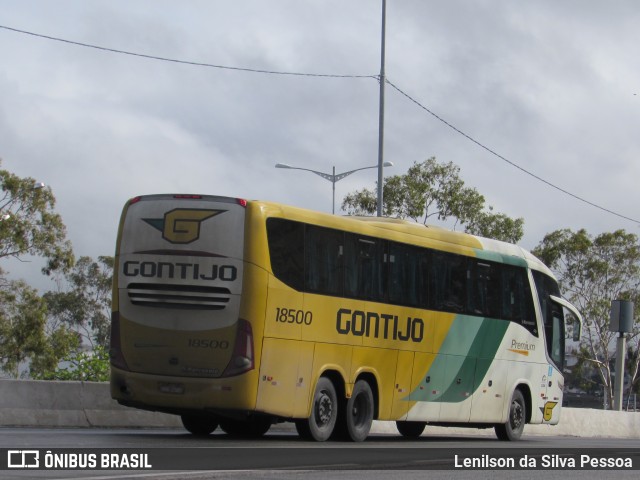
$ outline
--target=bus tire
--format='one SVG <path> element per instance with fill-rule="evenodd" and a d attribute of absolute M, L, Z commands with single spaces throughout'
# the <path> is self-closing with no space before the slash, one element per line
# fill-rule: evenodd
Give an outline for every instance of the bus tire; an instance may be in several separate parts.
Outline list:
<path fill-rule="evenodd" d="M 401 435 L 406 438 L 410 438 L 414 439 L 420 437 L 424 430 L 426 426 L 426 422 L 408 421 L 397 421 L 396 424 L 398 430 Z"/>
<path fill-rule="evenodd" d="M 368 382 L 364 380 L 359 380 L 355 383 L 351 397 L 347 401 L 345 416 L 347 431 L 350 439 L 355 442 L 360 442 L 366 439 L 370 431 L 373 420 L 374 412 L 374 400 L 372 391 Z"/>
<path fill-rule="evenodd" d="M 527 414 L 526 409 L 526 404 L 523 395 L 519 389 L 516 389 L 512 396 L 509 408 L 508 418 L 506 424 L 500 424 L 495 426 L 495 431 L 498 439 L 505 441 L 516 441 L 520 439 L 522 435 L 526 421 Z"/>
<path fill-rule="evenodd" d="M 309 419 L 296 421 L 296 428 L 299 434 L 303 438 L 322 442 L 329 439 L 335 427 L 338 414 L 338 403 L 336 391 L 334 386 L 330 379 L 326 377 L 320 377 L 316 386 L 311 407 L 311 413 Z"/>
<path fill-rule="evenodd" d="M 246 420 L 239 420 L 226 418 L 220 419 L 220 426 L 222 430 L 230 436 L 242 438 L 260 438 L 269 430 L 272 424 L 272 419 L 268 417 L 257 417 Z"/>
<path fill-rule="evenodd" d="M 183 414 L 181 418 L 182 423 L 186 430 L 192 434 L 198 436 L 207 436 L 213 432 L 218 427 L 219 423 L 218 419 L 216 417 L 208 415 L 190 414 Z"/>

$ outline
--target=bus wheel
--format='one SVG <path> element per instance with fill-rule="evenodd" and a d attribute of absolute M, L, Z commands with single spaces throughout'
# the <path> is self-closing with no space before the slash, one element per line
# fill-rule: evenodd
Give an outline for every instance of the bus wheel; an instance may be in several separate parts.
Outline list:
<path fill-rule="evenodd" d="M 364 441 L 368 435 L 372 424 L 374 413 L 374 403 L 373 394 L 369 383 L 363 380 L 360 380 L 355 383 L 351 397 L 348 399 L 345 413 L 347 429 L 350 439 L 356 442 Z"/>
<path fill-rule="evenodd" d="M 268 417 L 259 417 L 246 420 L 240 420 L 225 418 L 220 420 L 220 426 L 222 430 L 230 436 L 244 438 L 258 438 L 263 436 L 270 428 L 272 424 L 272 419 Z"/>
<path fill-rule="evenodd" d="M 426 426 L 426 422 L 408 421 L 397 421 L 396 425 L 399 432 L 403 437 L 410 438 L 418 438 L 423 432 Z"/>
<path fill-rule="evenodd" d="M 210 434 L 218 427 L 219 423 L 217 418 L 209 415 L 187 414 L 181 416 L 181 421 L 186 430 L 194 435 L 201 436 L 206 436 Z"/>
<path fill-rule="evenodd" d="M 324 441 L 328 440 L 334 430 L 338 413 L 338 404 L 336 391 L 334 386 L 330 379 L 326 377 L 321 377 L 318 381 L 314 394 L 310 417 L 305 420 L 300 420 L 296 421 L 296 428 L 299 434 L 303 438 L 318 441 Z"/>
<path fill-rule="evenodd" d="M 505 441 L 516 441 L 520 439 L 523 432 L 526 421 L 526 406 L 524 398 L 520 390 L 516 389 L 513 394 L 509 408 L 508 419 L 506 423 L 495 426 L 495 431 L 498 439 Z"/>

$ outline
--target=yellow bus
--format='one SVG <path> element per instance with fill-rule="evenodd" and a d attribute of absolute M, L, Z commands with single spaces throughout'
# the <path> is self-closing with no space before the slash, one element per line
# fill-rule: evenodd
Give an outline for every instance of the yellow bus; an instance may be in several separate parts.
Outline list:
<path fill-rule="evenodd" d="M 163 195 L 133 197 L 124 207 L 117 240 L 111 337 L 111 396 L 125 406 L 179 415 L 188 432 L 206 436 L 219 427 L 232 436 L 261 436 L 276 422 L 292 421 L 301 437 L 318 441 L 339 438 L 361 441 L 367 438 L 374 420 L 395 421 L 400 435 L 417 438 L 427 425 L 492 427 L 501 440 L 519 440 L 525 424 L 557 424 L 561 414 L 566 334 L 581 327 L 579 312 L 561 297 L 554 275 L 534 256 L 515 245 L 394 219 L 341 217 L 268 202 L 203 195 Z"/>

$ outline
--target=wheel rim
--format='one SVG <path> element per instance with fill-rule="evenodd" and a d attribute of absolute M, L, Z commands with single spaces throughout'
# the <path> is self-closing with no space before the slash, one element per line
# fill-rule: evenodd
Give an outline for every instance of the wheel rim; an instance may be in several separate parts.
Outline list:
<path fill-rule="evenodd" d="M 333 403 L 331 397 L 324 391 L 322 391 L 316 403 L 316 422 L 320 427 L 325 426 L 329 424 L 332 418 L 333 414 Z"/>
<path fill-rule="evenodd" d="M 513 430 L 519 430 L 523 424 L 523 410 L 522 406 L 518 401 L 513 401 L 511 408 L 511 426 Z"/>

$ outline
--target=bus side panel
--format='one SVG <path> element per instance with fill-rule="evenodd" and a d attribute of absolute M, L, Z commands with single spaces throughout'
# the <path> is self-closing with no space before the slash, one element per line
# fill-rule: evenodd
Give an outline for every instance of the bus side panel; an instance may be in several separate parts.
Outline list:
<path fill-rule="evenodd" d="M 353 347 L 348 345 L 342 345 L 326 343 L 317 343 L 315 346 L 312 371 L 313 378 L 308 401 L 307 411 L 304 416 L 308 417 L 310 413 L 311 403 L 311 398 L 314 393 L 315 386 L 319 378 L 328 371 L 333 371 L 338 373 L 342 378 L 345 383 L 347 391 L 351 391 L 352 384 L 346 384 L 349 378 L 349 374 L 351 371 L 351 364 L 353 353 Z"/>
<path fill-rule="evenodd" d="M 532 380 L 539 377 L 540 368 L 540 364 L 530 363 L 520 361 L 518 362 L 510 362 L 507 369 L 508 373 L 507 378 L 505 396 L 505 400 L 502 417 L 499 423 L 503 423 L 507 421 L 512 395 L 516 388 L 520 388 L 531 392 L 532 405 L 531 418 L 531 424 L 541 423 L 542 415 L 540 408 L 541 402 L 540 398 L 543 393 L 539 393 L 541 384 L 533 383 L 532 385 Z"/>
<path fill-rule="evenodd" d="M 395 381 L 393 395 L 393 402 L 389 419 L 394 420 L 405 420 L 408 412 L 412 404 L 406 397 L 412 391 L 412 377 L 415 353 L 411 351 L 399 351 L 395 375 Z"/>
<path fill-rule="evenodd" d="M 294 340 L 286 340 L 270 338 L 264 338 L 263 350 L 258 391 L 257 410 L 267 412 L 289 418 L 306 412 L 309 395 L 313 354 L 313 344 Z"/>
<path fill-rule="evenodd" d="M 352 371 L 349 383 L 354 383 L 359 375 L 366 372 L 374 375 L 377 381 L 378 397 L 379 398 L 378 411 L 379 418 L 389 418 L 391 412 L 393 395 L 395 387 L 395 379 L 398 350 L 379 349 L 364 347 L 354 347 L 352 359 Z"/>
<path fill-rule="evenodd" d="M 436 362 L 437 355 L 433 353 L 416 353 L 415 355 L 412 379 L 412 390 L 409 395 L 405 395 L 404 400 L 410 402 L 411 408 L 408 413 L 407 420 L 412 421 L 438 421 L 440 415 L 441 403 L 436 401 L 445 389 L 444 369 L 440 368 L 432 368 Z M 430 372 L 426 375 L 425 376 L 425 372 Z"/>
<path fill-rule="evenodd" d="M 366 329 L 365 302 L 361 300 L 331 297 L 320 295 L 304 293 L 304 307 L 305 315 L 309 312 L 312 316 L 312 322 L 308 325 L 302 325 L 302 339 L 306 341 L 325 343 L 361 346 Z"/>
<path fill-rule="evenodd" d="M 264 316 L 265 321 L 264 330 L 265 337 L 297 340 L 301 340 L 303 328 L 311 328 L 304 322 L 311 323 L 315 320 L 313 312 L 305 316 L 303 295 L 293 290 L 281 282 L 272 275 L 269 275 L 268 286 L 268 295 L 266 309 Z"/>
<path fill-rule="evenodd" d="M 501 422 L 504 408 L 506 383 L 507 379 L 505 373 L 509 368 L 509 363 L 505 361 L 489 358 L 478 358 L 476 372 L 487 372 L 484 376 L 476 376 L 474 388 L 475 392 L 472 400 L 471 421 L 481 423 L 497 423 Z"/>
<path fill-rule="evenodd" d="M 444 375 L 446 388 L 442 395 L 438 399 L 441 404 L 439 421 L 464 422 L 468 422 L 471 414 L 471 398 L 473 391 L 473 386 L 476 363 L 476 358 L 471 356 L 457 355 L 441 355 L 444 362 Z"/>
<path fill-rule="evenodd" d="M 511 385 L 518 382 L 525 383 L 521 378 L 530 379 L 529 385 L 532 393 L 532 414 L 530 423 L 535 424 L 541 423 L 554 425 L 558 423 L 560 419 L 562 396 L 559 389 L 563 382 L 563 378 L 555 368 L 547 363 L 533 363 L 518 365 L 521 372 L 520 378 L 516 377 L 512 380 Z"/>
<path fill-rule="evenodd" d="M 542 422 L 554 425 L 559 422 L 561 413 L 561 408 L 557 406 L 562 404 L 564 384 L 564 379 L 560 372 L 553 366 L 548 365 L 547 370 L 546 396 L 544 405 L 540 408 L 543 418 Z"/>

